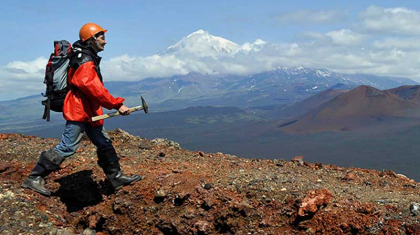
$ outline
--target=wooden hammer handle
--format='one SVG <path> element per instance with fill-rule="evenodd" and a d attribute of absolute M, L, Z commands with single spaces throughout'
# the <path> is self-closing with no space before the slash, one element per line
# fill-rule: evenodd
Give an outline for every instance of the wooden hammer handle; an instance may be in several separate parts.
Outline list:
<path fill-rule="evenodd" d="M 93 117 L 92 118 L 92 122 L 98 121 L 104 119 L 110 118 L 113 117 L 118 116 L 121 114 L 118 111 L 116 112 L 110 113 L 97 116 Z M 135 107 L 129 108 L 130 112 L 134 112 L 136 111 L 143 110 L 143 106 L 137 106 Z"/>

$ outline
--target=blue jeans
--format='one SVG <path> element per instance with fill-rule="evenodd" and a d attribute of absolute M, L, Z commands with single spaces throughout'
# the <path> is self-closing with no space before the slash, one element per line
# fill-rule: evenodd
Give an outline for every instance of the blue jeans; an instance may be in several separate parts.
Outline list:
<path fill-rule="evenodd" d="M 103 126 L 99 126 L 93 127 L 88 123 L 71 121 L 66 121 L 65 129 L 62 135 L 61 141 L 54 149 L 61 157 L 65 158 L 69 157 L 74 154 L 77 150 L 83 137 L 83 134 L 85 131 L 91 141 L 97 148 L 98 152 L 99 151 L 107 150 L 113 148 L 112 142 L 109 137 L 106 133 Z"/>

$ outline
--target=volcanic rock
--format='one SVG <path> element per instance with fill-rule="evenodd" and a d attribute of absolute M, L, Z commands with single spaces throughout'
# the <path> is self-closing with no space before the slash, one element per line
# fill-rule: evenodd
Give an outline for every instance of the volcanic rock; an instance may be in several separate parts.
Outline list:
<path fill-rule="evenodd" d="M 21 188 L 21 184 L 35 165 L 41 152 L 58 144 L 60 140 L 13 134 L 0 134 L 0 233 L 7 234 L 121 234 L 350 234 L 420 234 L 415 202 L 419 202 L 418 183 L 391 171 L 382 171 L 354 168 L 347 168 L 325 164 L 304 163 L 301 157 L 293 161 L 261 159 L 247 159 L 221 153 L 199 153 L 179 148 L 175 142 L 163 139 L 152 141 L 131 135 L 121 129 L 108 132 L 119 155 L 124 156 L 120 161 L 123 170 L 127 175 L 137 174 L 146 176 L 144 180 L 136 182 L 115 192 L 101 169 L 97 164 L 96 149 L 88 139 L 82 140 L 79 150 L 74 157 L 67 158 L 60 168 L 45 178 L 45 186 L 52 191 L 52 196 L 48 198 L 29 190 Z M 355 173 L 355 180 L 342 180 L 350 177 L 348 173 Z M 161 153 L 165 153 L 165 157 L 156 157 Z"/>
<path fill-rule="evenodd" d="M 302 216 L 307 216 L 313 214 L 318 211 L 318 210 L 321 206 L 325 206 L 329 203 L 331 196 L 332 198 L 332 194 L 329 190 L 323 189 L 320 190 L 318 189 L 314 190 L 310 190 L 306 193 L 306 197 L 304 198 L 300 204 L 298 212 L 298 215 L 304 217 Z"/>

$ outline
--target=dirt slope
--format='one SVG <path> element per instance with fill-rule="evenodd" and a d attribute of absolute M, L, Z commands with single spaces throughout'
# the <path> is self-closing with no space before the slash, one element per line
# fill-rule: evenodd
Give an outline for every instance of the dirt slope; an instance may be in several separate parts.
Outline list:
<path fill-rule="evenodd" d="M 125 173 L 136 173 L 146 176 L 144 180 L 113 193 L 101 170 L 96 164 L 95 147 L 88 141 L 83 141 L 77 154 L 64 162 L 61 169 L 47 177 L 45 185 L 54 192 L 50 199 L 19 187 L 34 165 L 40 152 L 57 144 L 58 140 L 11 134 L 0 134 L 0 234 L 286 234 L 420 234 L 418 203 L 420 199 L 418 183 L 392 172 L 349 168 L 305 162 L 298 157 L 292 161 L 280 160 L 246 159 L 222 153 L 211 154 L 180 149 L 176 143 L 165 140 L 148 140 L 132 136 L 120 129 L 109 133 L 120 156 Z"/>

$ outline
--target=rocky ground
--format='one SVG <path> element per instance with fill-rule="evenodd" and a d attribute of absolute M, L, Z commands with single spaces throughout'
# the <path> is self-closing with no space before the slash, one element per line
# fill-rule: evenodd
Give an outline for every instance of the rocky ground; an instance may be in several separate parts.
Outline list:
<path fill-rule="evenodd" d="M 305 162 L 300 156 L 289 161 L 283 160 L 247 159 L 221 153 L 192 152 L 181 148 L 177 143 L 162 139 L 148 140 L 133 136 L 121 130 L 108 132 L 114 142 L 125 173 L 142 175 L 146 178 L 115 193 L 96 162 L 95 147 L 87 140 L 83 141 L 77 154 L 64 162 L 61 169 L 46 178 L 46 187 L 54 192 L 50 198 L 19 187 L 35 164 L 40 152 L 54 146 L 59 140 L 12 134 L 0 134 L 0 234 L 203 234 L 420 234 L 419 184 L 403 176 L 390 171 L 381 171 L 342 167 Z"/>

